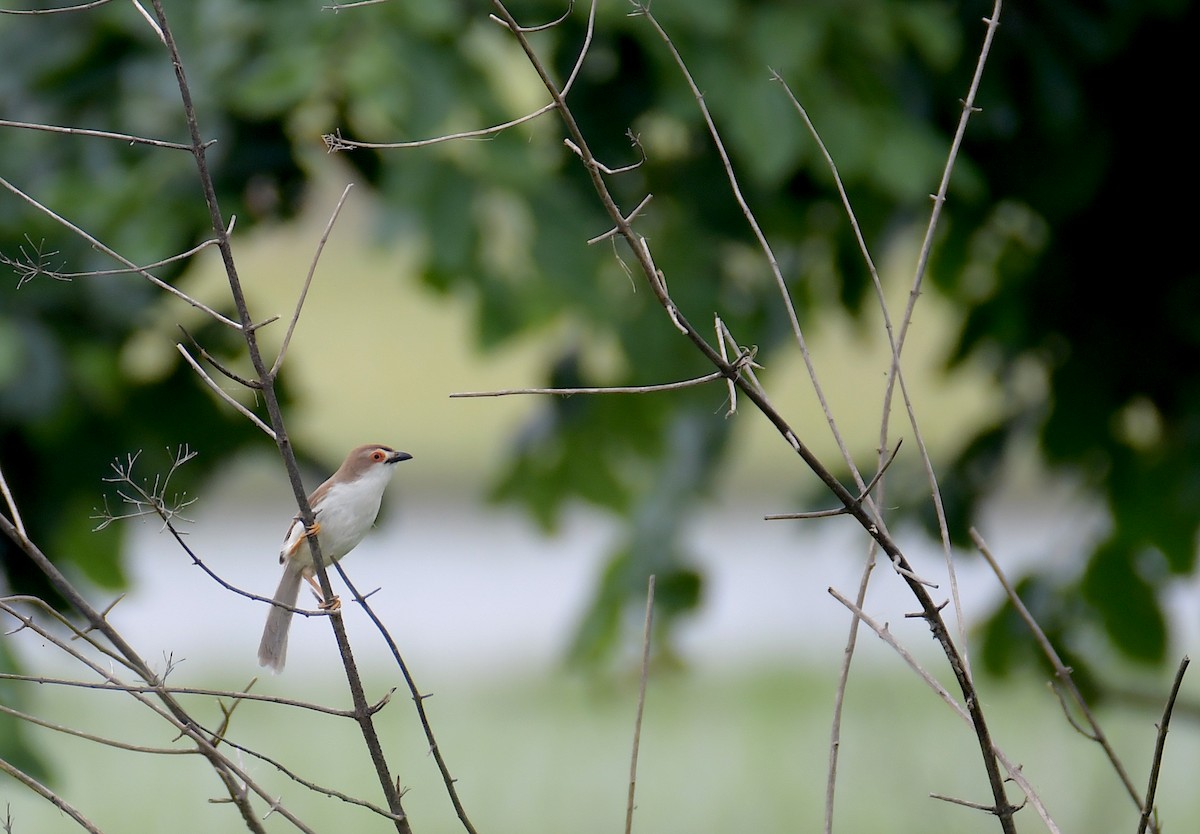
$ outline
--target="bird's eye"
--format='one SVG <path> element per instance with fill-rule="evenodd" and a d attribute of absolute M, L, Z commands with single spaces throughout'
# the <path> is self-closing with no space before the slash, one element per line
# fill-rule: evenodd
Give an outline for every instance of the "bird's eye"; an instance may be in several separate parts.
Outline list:
<path fill-rule="evenodd" d="M 386 454 L 381 450 L 375 450 L 371 456 L 372 460 L 376 462 L 381 462 L 386 459 Z"/>

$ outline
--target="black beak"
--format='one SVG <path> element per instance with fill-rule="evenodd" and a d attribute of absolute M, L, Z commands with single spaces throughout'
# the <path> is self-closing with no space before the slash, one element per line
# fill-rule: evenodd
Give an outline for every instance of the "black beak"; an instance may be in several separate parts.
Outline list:
<path fill-rule="evenodd" d="M 387 457 L 387 463 L 392 464 L 412 459 L 412 455 L 406 452 L 400 451 L 394 451 Z"/>

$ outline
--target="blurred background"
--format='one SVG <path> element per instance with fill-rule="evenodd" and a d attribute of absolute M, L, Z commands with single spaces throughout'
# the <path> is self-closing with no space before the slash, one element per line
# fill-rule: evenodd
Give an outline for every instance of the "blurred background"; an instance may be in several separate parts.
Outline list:
<path fill-rule="evenodd" d="M 378 529 L 344 565 L 380 611 L 424 688 L 440 744 L 480 831 L 610 831 L 622 821 L 647 575 L 657 575 L 658 608 L 635 825 L 646 830 L 811 830 L 821 824 L 833 694 L 849 618 L 825 589 L 854 595 L 868 542 L 846 519 L 764 523 L 763 514 L 827 507 L 816 481 L 747 404 L 729 418 L 722 385 L 649 396 L 449 398 L 455 392 L 534 386 L 642 385 L 699 376 L 710 370 L 621 263 L 625 249 L 583 243 L 609 226 L 551 115 L 490 137 L 412 149 L 326 153 L 322 134 L 376 143 L 420 139 L 507 121 L 547 100 L 522 54 L 482 4 L 384 4 L 332 15 L 313 3 L 208 1 L 166 6 L 186 67 L 224 214 L 237 216 L 233 251 L 254 318 L 289 317 L 322 231 L 346 183 L 356 184 L 324 252 L 280 381 L 288 428 L 315 487 L 358 442 L 383 442 L 413 453 L 389 489 Z M 1040 657 L 965 533 L 979 527 L 1096 706 L 1137 784 L 1143 784 L 1167 681 L 1198 640 L 1197 520 L 1200 516 L 1200 291 L 1175 193 L 1190 155 L 1180 132 L 1163 126 L 1195 4 L 1111 2 L 1101 14 L 1086 3 L 1004 9 L 904 356 L 906 380 L 941 483 L 971 632 L 970 649 L 1000 745 L 1022 763 L 1064 830 L 1133 830 L 1137 815 L 1097 749 L 1067 726 Z M 125 592 L 112 620 L 177 685 L 241 688 L 251 679 L 263 608 L 213 584 L 153 520 L 93 529 L 118 503 L 109 463 L 139 451 L 137 478 L 163 476 L 181 444 L 198 454 L 171 479 L 188 506 L 188 544 L 230 583 L 265 595 L 278 579 L 274 553 L 294 506 L 274 445 L 199 382 L 174 347 L 189 336 L 243 374 L 250 368 L 236 335 L 135 275 L 69 276 L 119 266 L 19 196 L 28 194 L 136 263 L 154 263 L 212 236 L 188 153 L 28 129 L 33 121 L 186 142 L 174 77 L 155 34 L 132 6 L 114 4 L 79 14 L 0 18 L 0 254 L 12 273 L 0 287 L 0 464 L 33 539 L 101 607 Z M 874 293 L 823 159 L 767 67 L 779 72 L 806 108 L 838 164 L 884 283 L 893 321 L 906 303 L 923 228 L 983 36 L 984 3 L 659 1 L 652 7 L 705 94 L 746 194 L 779 260 L 837 424 L 862 470 L 874 467 L 889 352 Z M 626 209 L 655 194 L 639 223 L 680 307 L 698 325 L 715 311 L 757 355 L 771 399 L 824 461 L 839 459 L 764 261 L 730 192 L 700 115 L 665 46 L 627 4 L 605 3 L 569 101 L 596 154 L 611 167 L 646 160 L 609 183 Z M 981 801 L 988 793 L 970 733 L 875 638 L 864 635 L 848 693 L 835 831 L 993 830 L 989 818 L 926 798 L 931 791 Z M 40 776 L 105 827 L 211 831 L 229 823 L 203 767 L 96 747 L 0 716 L 0 756 Z M 299 713 L 243 704 L 233 725 L 243 742 L 349 792 L 373 790 L 354 729 Z M 116 697 L 0 680 L 1 703 L 102 734 L 167 745 L 163 729 Z M 888 441 L 906 440 L 886 485 L 889 517 L 922 575 L 945 582 L 931 504 L 906 416 L 897 410 Z M 404 697 L 383 712 L 415 831 L 459 831 Z M 255 691 L 344 703 L 331 633 L 316 620 L 297 622 L 287 671 Z M 1197 766 L 1197 689 L 1185 683 L 1159 796 L 1169 821 L 1200 812 L 1183 778 Z M 879 570 L 867 606 L 945 679 L 901 582 Z M 155 273 L 224 313 L 232 309 L 220 259 L 213 249 Z M 310 797 L 257 761 L 252 771 L 320 825 L 384 830 L 366 815 Z M 0 640 L 3 671 L 73 677 L 80 672 L 25 632 Z M 582 7 L 533 41 L 559 79 L 569 75 L 588 23 Z M 347 605 L 347 625 L 378 698 L 398 679 L 367 619 Z M 66 829 L 57 811 L 2 776 L 16 831 Z M 7 540 L 0 541 L 0 589 L 61 601 Z M 562 4 L 527 2 L 511 8 L 531 25 L 561 16 Z M 282 321 L 259 331 L 269 356 L 283 335 Z"/>

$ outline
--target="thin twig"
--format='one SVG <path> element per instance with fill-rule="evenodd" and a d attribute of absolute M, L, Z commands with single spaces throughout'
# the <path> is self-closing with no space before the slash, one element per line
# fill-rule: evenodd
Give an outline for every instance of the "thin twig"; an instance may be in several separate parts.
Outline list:
<path fill-rule="evenodd" d="M 299 518 L 307 529 L 315 525 L 315 518 L 285 426 L 272 376 L 259 347 L 255 330 L 249 329 L 253 323 L 239 277 L 228 236 L 225 232 L 213 178 L 209 170 L 197 117 L 183 63 L 160 0 L 152 0 L 155 15 L 161 28 L 175 74 L 191 141 L 199 180 L 212 225 L 217 234 L 230 292 L 236 308 L 251 363 L 262 384 L 261 392 L 299 512 Z M 397 834 L 411 834 L 411 829 L 405 816 L 395 775 L 389 765 L 376 729 L 342 618 L 337 612 L 328 617 L 336 641 L 354 707 L 355 717 L 388 807 L 395 817 Z M 332 598 L 332 589 L 317 535 L 306 538 L 318 580 L 326 599 Z"/>
<path fill-rule="evenodd" d="M 340 131 L 322 136 L 329 153 L 357 149 L 409 149 L 429 146 L 455 140 L 487 138 L 526 122 L 531 121 L 556 109 L 558 105 L 554 100 L 536 110 L 511 120 L 488 127 L 442 135 L 425 139 L 399 142 L 362 142 L 342 138 Z M 571 89 L 582 67 L 593 38 L 597 0 L 592 0 L 583 43 L 572 70 L 563 87 L 564 95 Z M 366 0 L 366 3 L 355 3 L 324 7 L 335 12 L 339 9 L 385 1 L 381 0 Z M 514 21 L 513 25 L 523 32 L 528 31 L 528 27 L 522 27 Z M 491 14 L 492 19 L 508 27 L 507 23 Z"/>
<path fill-rule="evenodd" d="M 569 0 L 567 10 L 558 19 L 544 24 L 528 26 L 522 26 L 521 31 L 527 33 L 538 32 L 548 30 L 557 26 L 564 22 L 570 14 L 574 6 L 574 0 Z M 488 18 L 502 25 L 506 25 L 503 21 L 494 14 L 490 14 Z"/>
<path fill-rule="evenodd" d="M 1039 624 L 1023 602 L 980 533 L 973 527 L 968 531 L 973 542 L 993 572 L 1014 609 L 1031 633 L 1040 650 L 1053 667 L 1060 686 L 1071 698 L 1090 728 L 1090 734 L 1077 726 L 1080 732 L 1100 745 L 1126 791 L 1140 812 L 1147 807 L 1123 764 L 1075 683 L 1071 669 L 1065 664 Z"/>
<path fill-rule="evenodd" d="M 356 2 L 344 3 L 338 3 L 322 6 L 322 11 L 331 11 L 336 14 L 343 10 L 361 7 L 382 4 L 390 0 L 356 0 Z"/>
<path fill-rule="evenodd" d="M 71 818 L 80 826 L 91 834 L 103 834 L 103 831 L 69 803 L 51 789 L 1 757 L 0 760 L 0 773 L 5 773 L 13 778 L 44 798 Z"/>
<path fill-rule="evenodd" d="M 0 9 L 0 14 L 13 15 L 44 15 L 76 12 L 90 9 L 105 5 L 113 0 L 91 0 L 93 1 L 72 6 L 47 9 L 29 10 L 18 10 Z"/>
<path fill-rule="evenodd" d="M 781 520 L 800 519 L 823 518 L 846 514 L 849 510 L 844 506 L 827 510 L 765 515 L 763 520 Z M 860 504 L 879 482 L 896 457 L 902 444 L 901 439 L 880 468 L 859 494 L 857 500 Z"/>
<path fill-rule="evenodd" d="M 156 147 L 192 151 L 191 144 L 178 143 L 107 131 L 68 127 L 37 123 L 32 123 L 0 119 L 0 127 L 9 127 L 90 137 L 111 139 L 126 142 L 130 144 L 141 144 Z M 12 14 L 42 14 L 60 10 L 42 10 L 25 12 L 0 12 Z M 217 140 L 210 140 L 206 145 L 213 145 Z"/>
<path fill-rule="evenodd" d="M 563 396 L 609 394 L 643 394 L 694 387 L 725 378 L 723 372 L 718 371 L 696 378 L 676 382 L 637 386 L 586 387 L 570 388 L 537 388 L 505 389 L 493 391 L 459 392 L 449 394 L 450 398 L 475 398 L 517 395 L 559 395 Z"/>
<path fill-rule="evenodd" d="M 636 781 L 641 732 L 649 668 L 655 585 L 656 577 L 652 573 L 648 579 L 647 598 L 643 637 L 641 671 L 632 746 L 625 826 L 625 834 L 631 834 L 635 804 Z"/>
<path fill-rule="evenodd" d="M 353 598 L 362 608 L 386 642 L 408 687 L 431 752 L 442 778 L 449 797 L 460 821 L 468 834 L 477 834 L 458 795 L 455 785 L 456 781 L 452 776 L 441 752 L 423 703 L 428 696 L 421 693 L 390 632 L 367 601 L 367 595 L 361 594 L 345 572 L 341 562 L 335 562 L 334 566 Z"/>
<path fill-rule="evenodd" d="M 301 291 L 297 301 L 294 313 L 282 342 L 278 355 L 270 371 L 272 378 L 278 374 L 287 352 L 294 331 L 298 321 L 321 255 L 339 215 L 354 184 L 349 182 L 343 191 L 329 219 L 319 240 Z"/>
<path fill-rule="evenodd" d="M 0 492 L 3 496 L 12 518 L 12 521 L 17 533 L 22 540 L 28 540 L 26 531 L 17 505 L 13 497 L 3 472 L 2 466 L 0 469 Z"/>
<path fill-rule="evenodd" d="M 1180 662 L 1158 729 L 1145 803 L 1139 823 L 1138 834 L 1144 834 L 1150 822 L 1150 817 L 1154 810 L 1154 803 L 1166 738 L 1175 703 L 1186 671 L 1190 662 L 1189 657 L 1185 655 Z"/>
<path fill-rule="evenodd" d="M 189 353 L 181 343 L 177 343 L 176 348 L 185 360 L 213 392 L 226 402 L 232 406 L 273 440 L 278 440 L 276 432 L 248 408 L 238 401 L 225 391 L 220 386 Z"/>
<path fill-rule="evenodd" d="M 909 562 L 880 519 L 868 512 L 796 434 L 780 413 L 774 409 L 747 375 L 738 375 L 738 385 L 783 437 L 808 467 L 841 502 L 851 508 L 850 513 L 886 553 L 918 601 L 935 639 L 945 655 L 966 702 L 991 789 L 996 800 L 999 821 L 1005 834 L 1015 834 L 1011 805 L 1007 803 L 1002 776 L 978 693 L 936 604 L 927 590 L 913 574 Z M 493 0 L 493 6 L 506 22 L 543 84 L 554 99 L 568 134 L 580 149 L 585 168 L 602 205 L 629 245 L 654 294 L 675 325 L 712 364 L 730 375 L 734 370 L 690 323 L 666 293 L 664 276 L 654 265 L 644 238 L 637 235 L 625 220 L 594 160 L 577 121 L 543 63 L 501 0 Z"/>
<path fill-rule="evenodd" d="M 201 310 L 223 324 L 238 330 L 242 326 L 218 312 L 150 273 L 108 247 L 83 229 L 67 220 L 18 188 L 0 176 L 0 185 L 29 204 L 87 241 L 95 248 L 106 254 L 148 280 L 156 286 L 172 294 L 196 308 Z"/>
<path fill-rule="evenodd" d="M 860 607 L 833 588 L 827 588 L 829 593 L 852 613 L 856 619 L 866 625 L 899 654 L 908 666 L 970 727 L 974 726 L 973 717 L 915 658 L 903 645 L 898 642 L 886 624 L 880 624 L 867 614 Z M 999 748 L 993 747 L 992 752 L 1002 764 L 1009 777 L 1024 793 L 1027 801 L 1031 803 L 1051 834 L 1061 834 L 1060 829 L 1050 816 L 1040 797 L 1025 777 L 1021 767 L 1011 762 Z M 988 808 L 1002 818 L 993 805 Z M 1009 806 L 1009 818 L 1016 807 Z"/>
<path fill-rule="evenodd" d="M 626 223 L 631 223 L 652 199 L 653 194 L 647 194 L 645 198 L 625 217 Z M 586 241 L 587 245 L 592 245 L 614 237 L 618 235 L 619 231 L 617 227 L 613 227 L 607 231 Z"/>

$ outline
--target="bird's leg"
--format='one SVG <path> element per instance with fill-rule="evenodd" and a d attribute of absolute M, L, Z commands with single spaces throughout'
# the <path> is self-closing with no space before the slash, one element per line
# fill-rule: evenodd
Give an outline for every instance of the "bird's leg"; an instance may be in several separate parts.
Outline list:
<path fill-rule="evenodd" d="M 307 572 L 303 574 L 304 578 L 311 586 L 318 601 L 318 608 L 323 611 L 329 611 L 331 612 L 340 610 L 341 606 L 340 598 L 335 595 L 329 600 L 325 600 L 324 595 L 319 583 L 313 575 Z"/>

